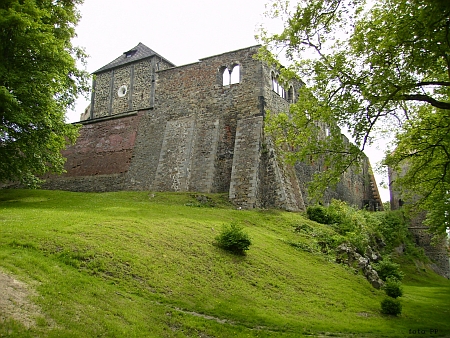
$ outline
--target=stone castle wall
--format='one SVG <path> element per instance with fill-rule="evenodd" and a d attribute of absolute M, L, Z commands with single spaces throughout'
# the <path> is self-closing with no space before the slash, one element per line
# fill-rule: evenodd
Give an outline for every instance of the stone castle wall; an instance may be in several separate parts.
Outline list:
<path fill-rule="evenodd" d="M 267 65 L 253 57 L 259 47 L 251 47 L 202 59 L 198 62 L 180 67 L 173 67 L 162 58 L 156 55 L 125 64 L 97 73 L 91 102 L 90 119 L 85 121 L 77 144 L 67 149 L 64 154 L 68 158 L 65 176 L 49 179 L 46 187 L 82 191 L 134 190 L 214 192 L 228 192 L 231 200 L 241 208 L 274 207 L 295 211 L 305 209 L 306 182 L 311 179 L 314 171 L 321 169 L 308 164 L 287 166 L 278 158 L 269 138 L 264 133 L 264 113 L 269 110 L 274 113 L 289 110 L 289 102 L 295 101 L 298 88 L 302 85 L 299 81 L 287 84 L 286 95 L 275 92 L 273 80 L 277 73 Z M 367 172 L 357 173 L 349 170 L 340 190 L 331 195 L 359 205 L 366 198 Z M 222 78 L 235 73 L 237 67 L 240 72 L 231 84 Z"/>

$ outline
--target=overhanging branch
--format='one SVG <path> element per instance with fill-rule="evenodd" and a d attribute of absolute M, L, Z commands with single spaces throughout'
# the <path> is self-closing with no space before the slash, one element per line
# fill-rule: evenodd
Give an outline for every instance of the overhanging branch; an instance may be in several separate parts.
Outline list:
<path fill-rule="evenodd" d="M 448 110 L 450 110 L 450 104 L 449 102 L 445 102 L 439 101 L 427 95 L 415 94 L 411 94 L 409 95 L 403 95 L 403 99 L 407 101 L 419 101 L 426 102 L 437 108 Z"/>

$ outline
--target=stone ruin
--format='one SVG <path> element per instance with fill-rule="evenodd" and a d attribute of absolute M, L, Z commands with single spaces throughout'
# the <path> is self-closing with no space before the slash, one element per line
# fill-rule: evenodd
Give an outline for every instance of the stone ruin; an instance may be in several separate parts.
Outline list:
<path fill-rule="evenodd" d="M 67 159 L 64 175 L 47 177 L 44 188 L 78 191 L 116 191 L 121 190 L 188 191 L 204 193 L 229 193 L 229 198 L 236 206 L 244 209 L 261 208 L 278 208 L 294 211 L 304 210 L 307 203 L 307 186 L 316 171 L 327 170 L 318 164 L 300 163 L 292 166 L 282 163 L 264 130 L 264 117 L 267 110 L 273 113 L 288 111 L 290 104 L 299 100 L 298 91 L 303 84 L 300 80 L 293 80 L 284 86 L 279 83 L 277 70 L 254 57 L 260 46 L 255 46 L 204 58 L 192 64 L 177 66 L 141 43 L 140 43 L 94 73 L 90 105 L 82 115 L 80 135 L 75 145 L 69 147 L 62 153 Z M 369 206 L 373 211 L 382 208 L 381 202 L 368 158 L 360 162 L 361 169 L 350 168 L 342 177 L 336 189 L 327 191 L 326 200 L 340 199 L 359 207 Z"/>

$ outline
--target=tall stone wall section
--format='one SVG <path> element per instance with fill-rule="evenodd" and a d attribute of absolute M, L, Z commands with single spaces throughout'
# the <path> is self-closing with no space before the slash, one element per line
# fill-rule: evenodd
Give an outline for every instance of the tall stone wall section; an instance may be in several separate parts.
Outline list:
<path fill-rule="evenodd" d="M 162 191 L 189 191 L 190 172 L 195 124 L 195 121 L 193 117 L 186 118 L 168 121 L 166 125 L 159 161 L 156 173 L 155 181 L 153 185 L 153 190 Z"/>
<path fill-rule="evenodd" d="M 205 120 L 197 121 L 196 128 L 196 138 L 197 142 L 193 145 L 192 156 L 195 160 L 195 164 L 190 171 L 190 178 L 189 191 L 200 191 L 209 192 L 213 191 L 214 181 L 216 170 L 215 166 L 216 162 L 217 149 L 219 141 L 219 119 L 214 120 Z"/>
<path fill-rule="evenodd" d="M 262 136 L 263 118 L 260 116 L 240 120 L 237 126 L 233 160 L 231 178 L 231 182 L 229 190 L 229 197 L 238 205 L 246 209 L 251 209 L 257 207 L 258 201 L 259 169 L 259 161 Z"/>
<path fill-rule="evenodd" d="M 97 118 L 106 116 L 110 115 L 109 103 L 110 103 L 111 86 L 113 75 L 113 71 L 100 74 L 96 76 L 94 84 L 95 86 L 95 92 L 92 94 L 93 96 L 92 100 L 95 104 L 95 109 L 93 114 L 93 118 Z"/>
<path fill-rule="evenodd" d="M 141 118 L 139 126 L 133 155 L 125 184 L 126 190 L 151 190 L 154 188 L 153 184 L 159 163 L 161 151 L 165 133 L 165 128 L 167 124 L 167 120 L 165 116 L 161 116 L 157 111 L 152 110 L 140 111 Z"/>
<path fill-rule="evenodd" d="M 217 192 L 228 192 L 230 187 L 236 130 L 238 121 L 261 113 L 258 98 L 261 85 L 261 78 L 259 62 L 251 58 L 258 48 L 247 48 L 245 49 L 206 58 L 196 63 L 170 69 L 158 71 L 156 79 L 156 97 L 154 110 L 168 121 L 175 121 L 185 118 L 193 119 L 195 125 L 191 147 L 190 174 L 188 189 L 192 191 Z M 239 64 L 240 72 L 240 82 L 229 85 L 222 85 L 222 74 L 224 67 L 231 67 Z M 155 182 L 155 187 L 166 183 Z"/>
<path fill-rule="evenodd" d="M 260 178 L 261 176 L 259 207 L 264 208 L 271 208 L 273 207 L 290 211 L 304 211 L 306 208 L 301 190 L 293 167 L 282 162 L 281 160 L 277 158 L 277 153 L 273 147 L 270 139 L 265 138 L 261 151 Z"/>

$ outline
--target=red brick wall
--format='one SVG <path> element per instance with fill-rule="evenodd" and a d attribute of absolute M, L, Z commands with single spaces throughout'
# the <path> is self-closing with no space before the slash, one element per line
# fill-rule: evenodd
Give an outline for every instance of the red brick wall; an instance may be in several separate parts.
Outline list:
<path fill-rule="evenodd" d="M 62 153 L 67 159 L 65 167 L 67 171 L 66 176 L 82 176 L 103 175 L 118 174 L 127 172 L 130 164 L 137 133 L 137 129 L 140 118 L 138 115 L 134 115 L 117 119 L 113 119 L 84 125 L 80 131 L 80 135 L 75 145 L 68 148 Z"/>

